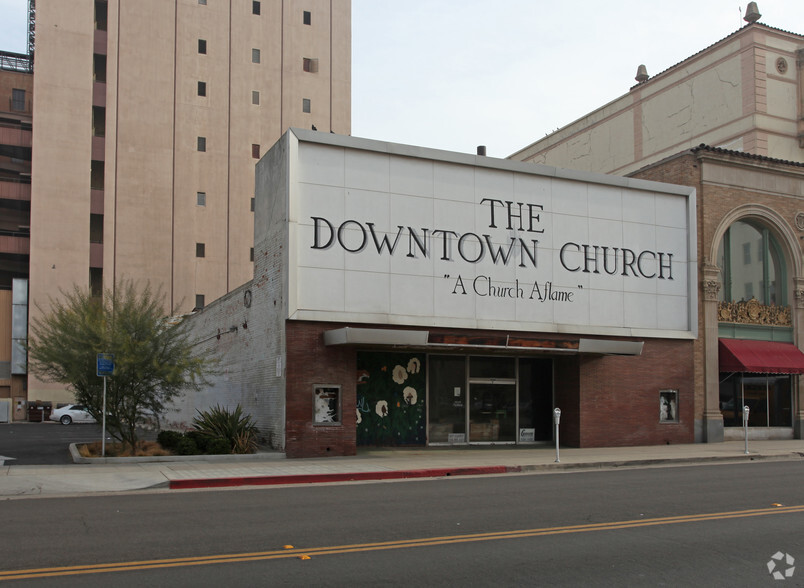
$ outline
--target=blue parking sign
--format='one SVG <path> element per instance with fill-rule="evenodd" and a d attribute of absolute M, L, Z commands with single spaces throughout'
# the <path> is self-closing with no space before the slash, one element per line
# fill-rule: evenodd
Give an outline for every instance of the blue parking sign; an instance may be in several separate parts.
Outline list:
<path fill-rule="evenodd" d="M 101 377 L 106 376 L 112 376 L 114 371 L 114 354 L 104 353 L 97 353 L 97 376 Z"/>

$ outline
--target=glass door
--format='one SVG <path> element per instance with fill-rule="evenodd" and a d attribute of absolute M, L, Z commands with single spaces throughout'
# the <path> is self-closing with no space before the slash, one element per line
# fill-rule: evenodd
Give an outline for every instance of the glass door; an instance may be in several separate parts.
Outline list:
<path fill-rule="evenodd" d="M 469 443 L 516 442 L 516 383 L 476 382 L 471 382 L 470 387 L 469 428 Z"/>

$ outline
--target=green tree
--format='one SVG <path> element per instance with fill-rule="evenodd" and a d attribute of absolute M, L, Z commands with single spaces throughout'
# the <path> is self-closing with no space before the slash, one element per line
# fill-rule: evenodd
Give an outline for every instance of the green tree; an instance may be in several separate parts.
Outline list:
<path fill-rule="evenodd" d="M 114 353 L 115 374 L 107 379 L 107 430 L 112 437 L 133 448 L 137 440 L 137 427 L 163 415 L 167 404 L 188 390 L 199 390 L 214 369 L 214 359 L 198 349 L 189 334 L 187 323 L 179 318 L 166 318 L 163 311 L 161 291 L 153 292 L 149 285 L 139 292 L 132 281 L 122 281 L 114 290 L 107 290 L 101 299 L 76 286 L 71 292 L 62 291 L 59 299 L 51 301 L 51 310 L 32 322 L 29 335 L 28 356 L 30 371 L 42 380 L 64 384 L 73 391 L 77 403 L 85 405 L 90 413 L 100 422 L 102 417 L 103 379 L 95 374 L 97 353 Z"/>

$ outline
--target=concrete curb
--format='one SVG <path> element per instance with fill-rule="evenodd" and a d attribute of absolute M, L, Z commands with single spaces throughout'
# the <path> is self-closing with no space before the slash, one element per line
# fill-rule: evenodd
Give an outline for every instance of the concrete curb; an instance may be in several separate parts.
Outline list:
<path fill-rule="evenodd" d="M 804 458 L 804 454 L 797 452 L 789 452 L 791 453 L 770 455 L 754 454 L 726 456 L 711 456 L 676 458 L 661 458 L 630 460 L 617 460 L 598 462 L 565 463 L 533 464 L 521 467 L 522 472 L 546 470 L 575 469 L 606 469 L 617 468 L 662 466 L 673 465 L 693 465 L 711 463 L 741 463 L 747 461 L 780 461 L 799 460 Z"/>
<path fill-rule="evenodd" d="M 335 482 L 419 478 L 430 478 L 473 475 L 514 473 L 522 471 L 520 466 L 480 466 L 478 467 L 465 467 L 382 471 L 376 472 L 328 473 L 323 474 L 277 475 L 242 477 L 208 478 L 170 480 L 169 489 L 189 489 L 243 486 L 269 485 L 307 484 Z"/>
<path fill-rule="evenodd" d="M 261 452 L 250 454 L 231 454 L 223 455 L 153 456 L 127 457 L 109 457 L 87 458 L 80 455 L 75 443 L 70 443 L 69 450 L 73 463 L 80 464 L 126 464 L 178 462 L 224 462 L 229 463 L 238 462 L 268 461 L 285 459 L 285 453 Z"/>
<path fill-rule="evenodd" d="M 800 460 L 804 456 L 796 451 L 788 454 L 771 455 L 767 456 L 756 454 L 729 456 L 714 456 L 683 458 L 670 458 L 597 462 L 536 464 L 512 466 L 485 466 L 400 470 L 367 472 L 308 474 L 294 474 L 170 480 L 168 487 L 172 489 L 192 489 L 252 486 L 309 484 L 354 481 L 372 481 L 396 479 L 433 478 L 445 477 L 519 473 L 565 470 L 580 470 L 677 465 L 691 465 L 709 463 L 741 463 L 746 461 L 763 460 L 767 461 Z"/>

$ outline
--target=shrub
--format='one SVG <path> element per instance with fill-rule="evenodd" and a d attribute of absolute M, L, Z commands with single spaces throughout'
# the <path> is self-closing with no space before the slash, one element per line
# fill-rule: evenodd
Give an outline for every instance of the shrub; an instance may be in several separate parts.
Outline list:
<path fill-rule="evenodd" d="M 206 452 L 207 454 L 214 455 L 230 454 L 232 451 L 232 447 L 228 440 L 219 437 L 210 439 L 207 445 Z"/>
<path fill-rule="evenodd" d="M 185 433 L 185 436 L 191 439 L 196 445 L 198 449 L 199 453 L 208 453 L 208 445 L 211 437 L 203 434 L 197 430 L 190 430 Z"/>
<path fill-rule="evenodd" d="M 179 441 L 176 448 L 176 452 L 180 455 L 196 455 L 201 453 L 195 441 L 191 437 L 187 436 L 183 436 Z"/>
<path fill-rule="evenodd" d="M 197 432 L 208 439 L 221 438 L 226 440 L 234 453 L 251 453 L 256 450 L 258 439 L 258 430 L 250 415 L 243 415 L 242 408 L 239 403 L 232 412 L 218 405 L 211 408 L 207 411 L 197 411 L 198 415 L 193 420 L 193 424 Z"/>
<path fill-rule="evenodd" d="M 177 448 L 178 444 L 183 437 L 183 434 L 179 432 L 170 430 L 163 430 L 158 433 L 157 437 L 157 441 L 164 449 L 173 450 Z"/>

